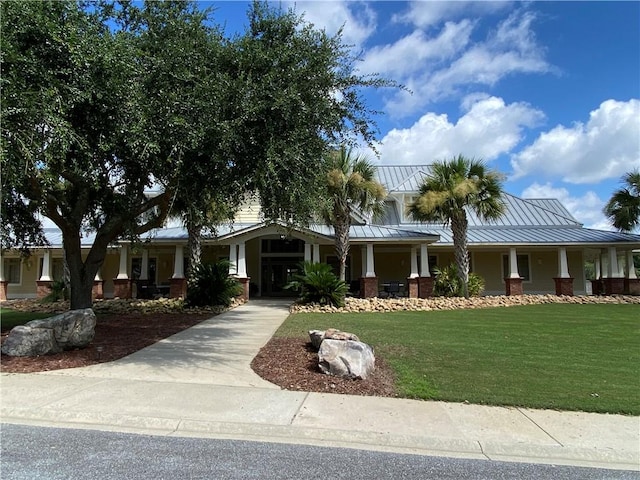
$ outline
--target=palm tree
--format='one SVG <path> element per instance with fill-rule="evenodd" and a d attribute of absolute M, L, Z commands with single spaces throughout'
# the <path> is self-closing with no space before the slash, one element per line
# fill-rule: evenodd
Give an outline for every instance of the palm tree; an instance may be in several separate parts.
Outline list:
<path fill-rule="evenodd" d="M 623 184 L 623 188 L 615 191 L 603 210 L 605 214 L 609 219 L 614 227 L 621 231 L 630 232 L 640 224 L 640 170 L 635 170 L 625 174 L 622 178 Z"/>
<path fill-rule="evenodd" d="M 375 178 L 377 168 L 363 155 L 357 154 L 343 146 L 339 150 L 332 153 L 329 159 L 329 169 L 327 175 L 327 188 L 329 199 L 329 204 L 324 210 L 323 215 L 327 224 L 334 227 L 336 254 L 339 260 L 339 279 L 345 281 L 346 260 L 349 250 L 349 231 L 351 224 L 351 215 L 354 209 L 365 215 L 375 217 L 381 215 L 384 209 L 385 189 Z"/>
<path fill-rule="evenodd" d="M 454 250 L 458 273 L 463 287 L 462 293 L 468 298 L 468 286 L 469 264 L 467 241 L 467 231 L 468 223 L 466 209 L 472 209 L 482 221 L 497 220 L 504 212 L 506 207 L 502 195 L 502 175 L 497 172 L 488 170 L 482 161 L 466 158 L 460 155 L 448 161 L 435 162 L 431 168 L 431 173 L 423 179 L 419 197 L 408 207 L 409 213 L 413 219 L 422 222 L 440 221 L 450 226 L 453 234 Z"/>

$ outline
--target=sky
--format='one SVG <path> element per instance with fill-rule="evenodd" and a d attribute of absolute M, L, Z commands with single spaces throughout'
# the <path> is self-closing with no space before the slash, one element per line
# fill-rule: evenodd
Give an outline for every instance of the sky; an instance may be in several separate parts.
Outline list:
<path fill-rule="evenodd" d="M 385 113 L 375 117 L 379 130 L 379 157 L 371 155 L 372 162 L 381 165 L 427 164 L 460 155 L 484 160 L 489 167 L 505 174 L 504 190 L 525 198 L 558 198 L 585 227 L 612 230 L 601 210 L 626 172 L 640 168 L 640 2 L 549 2 L 431 1 L 405 2 L 317 1 L 278 2 L 285 9 L 292 8 L 311 23 L 333 35 L 343 26 L 342 38 L 361 59 L 355 64 L 361 74 L 373 73 L 407 86 L 410 92 L 394 88 L 364 91 L 368 105 Z M 241 30 L 247 25 L 247 1 L 201 3 L 214 8 L 213 20 L 226 25 L 227 34 Z"/>

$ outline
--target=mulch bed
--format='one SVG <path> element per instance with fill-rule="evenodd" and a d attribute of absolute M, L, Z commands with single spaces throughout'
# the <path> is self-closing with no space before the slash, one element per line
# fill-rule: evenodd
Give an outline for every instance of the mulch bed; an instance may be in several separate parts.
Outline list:
<path fill-rule="evenodd" d="M 203 314 L 160 313 L 150 314 L 131 313 L 98 315 L 94 339 L 86 348 L 67 351 L 57 354 L 34 357 L 13 357 L 1 354 L 0 370 L 5 373 L 30 373 L 80 367 L 117 360 L 211 317 L 211 313 Z M 322 373 L 317 366 L 318 358 L 310 343 L 300 338 L 272 338 L 260 351 L 251 364 L 254 371 L 266 380 L 288 390 L 375 396 L 396 396 L 393 372 L 383 359 L 376 358 L 376 369 L 373 375 L 366 380 L 337 378 Z M 9 332 L 3 330 L 1 336 L 2 343 Z"/>
<path fill-rule="evenodd" d="M 209 314 L 155 314 L 151 315 L 139 314 L 127 314 L 125 315 L 98 315 L 97 320 L 94 339 L 86 348 L 70 350 L 56 354 L 33 357 L 13 357 L 2 354 L 0 360 L 0 371 L 8 373 L 29 373 L 79 367 L 108 362 L 121 358 L 192 326 L 212 316 Z M 1 334 L 3 343 L 9 332 L 3 330 Z"/>

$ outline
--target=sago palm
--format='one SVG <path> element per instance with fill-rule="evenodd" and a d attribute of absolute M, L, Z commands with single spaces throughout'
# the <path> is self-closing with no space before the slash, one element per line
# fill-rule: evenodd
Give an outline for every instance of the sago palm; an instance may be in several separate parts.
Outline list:
<path fill-rule="evenodd" d="M 339 151 L 332 152 L 329 161 L 329 169 L 327 175 L 327 190 L 330 201 L 324 212 L 325 222 L 334 227 L 335 237 L 335 248 L 339 263 L 339 279 L 345 281 L 346 260 L 349 250 L 349 230 L 354 209 L 365 215 L 370 215 L 374 218 L 382 214 L 386 195 L 384 187 L 377 181 L 375 176 L 377 168 L 363 155 L 354 153 L 351 149 L 341 147 Z"/>
<path fill-rule="evenodd" d="M 624 186 L 620 189 L 614 192 L 604 209 L 604 213 L 610 220 L 613 226 L 621 231 L 632 232 L 640 223 L 640 170 L 636 170 L 627 173 L 622 179 Z"/>
<path fill-rule="evenodd" d="M 420 189 L 420 195 L 408 208 L 409 213 L 413 219 L 422 222 L 442 222 L 452 228 L 455 258 L 458 269 L 458 274 L 463 287 L 463 295 L 468 298 L 469 260 L 468 256 L 467 239 L 468 220 L 466 210 L 468 208 L 474 211 L 479 218 L 484 221 L 497 220 L 504 212 L 506 207 L 503 199 L 502 176 L 497 172 L 488 170 L 483 162 L 459 155 L 451 160 L 436 162 L 431 166 L 430 173 L 423 179 Z"/>

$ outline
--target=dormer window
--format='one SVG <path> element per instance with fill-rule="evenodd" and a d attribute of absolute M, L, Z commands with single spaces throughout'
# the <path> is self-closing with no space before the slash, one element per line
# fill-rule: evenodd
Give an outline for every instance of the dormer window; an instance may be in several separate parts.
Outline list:
<path fill-rule="evenodd" d="M 403 221 L 406 222 L 412 222 L 414 221 L 411 217 L 409 213 L 409 206 L 413 203 L 419 198 L 419 194 L 406 194 L 408 195 L 404 195 L 403 216 Z"/>

